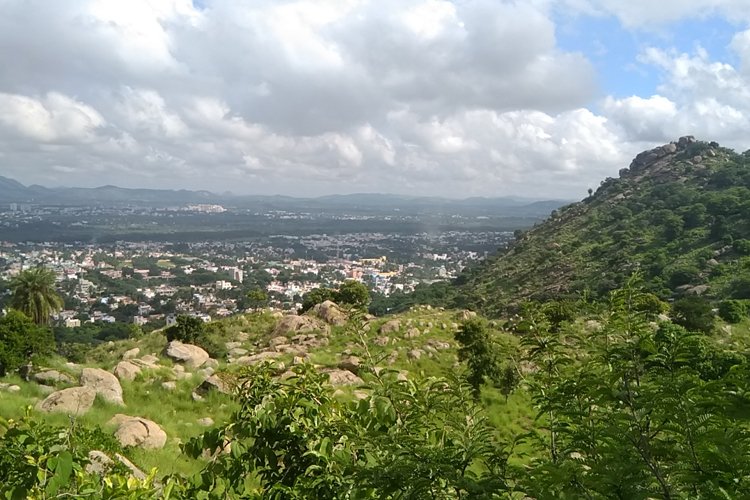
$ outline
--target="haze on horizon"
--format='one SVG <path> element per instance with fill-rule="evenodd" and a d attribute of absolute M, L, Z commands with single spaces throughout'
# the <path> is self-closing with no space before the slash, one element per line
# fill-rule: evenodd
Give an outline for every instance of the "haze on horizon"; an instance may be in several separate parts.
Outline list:
<path fill-rule="evenodd" d="M 0 174 L 27 184 L 94 187 L 102 185 L 302 196 L 371 192 L 450 197 L 499 196 L 576 199 L 627 164 L 637 152 L 688 134 L 742 151 L 750 147 L 750 12 L 746 0 L 527 0 L 298 0 L 294 1 L 170 0 L 57 0 L 53 2 L 0 0 Z"/>

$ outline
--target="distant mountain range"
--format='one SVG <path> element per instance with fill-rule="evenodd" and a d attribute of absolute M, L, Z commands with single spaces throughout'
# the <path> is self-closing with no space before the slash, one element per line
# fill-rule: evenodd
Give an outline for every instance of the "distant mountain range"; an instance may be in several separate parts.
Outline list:
<path fill-rule="evenodd" d="M 278 195 L 272 196 L 255 195 L 245 196 L 218 194 L 206 191 L 151 189 L 131 189 L 108 185 L 95 188 L 49 188 L 38 185 L 26 186 L 12 179 L 0 176 L 0 204 L 13 203 L 24 203 L 44 205 L 68 205 L 75 206 L 88 205 L 117 206 L 134 205 L 159 207 L 203 203 L 212 203 L 241 208 L 292 210 L 340 210 L 425 212 L 457 210 L 463 212 L 496 214 L 500 211 L 509 216 L 539 217 L 548 215 L 551 211 L 567 203 L 563 200 L 538 200 L 513 197 L 455 199 L 370 193 L 325 196 L 312 198 L 298 198 Z"/>

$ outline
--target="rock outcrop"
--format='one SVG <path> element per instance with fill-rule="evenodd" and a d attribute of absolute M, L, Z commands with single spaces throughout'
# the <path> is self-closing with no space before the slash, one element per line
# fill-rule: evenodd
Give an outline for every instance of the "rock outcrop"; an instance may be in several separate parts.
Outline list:
<path fill-rule="evenodd" d="M 332 301 L 328 300 L 314 306 L 310 313 L 331 325 L 339 326 L 344 325 L 347 321 L 347 315 L 339 306 Z"/>
<path fill-rule="evenodd" d="M 89 387 L 73 387 L 54 392 L 49 395 L 37 405 L 37 409 L 44 412 L 59 412 L 79 416 L 85 414 L 93 405 L 96 395 L 96 391 Z"/>
<path fill-rule="evenodd" d="M 323 372 L 328 374 L 330 384 L 334 386 L 349 385 L 358 385 L 363 383 L 362 379 L 350 371 L 349 370 L 335 369 L 330 369 Z"/>
<path fill-rule="evenodd" d="M 82 386 L 91 388 L 106 401 L 115 404 L 123 406 L 124 405 L 122 388 L 117 378 L 112 374 L 104 370 L 96 368 L 83 368 L 81 375 L 80 382 Z"/>
<path fill-rule="evenodd" d="M 120 380 L 124 380 L 131 381 L 135 380 L 136 376 L 141 373 L 141 368 L 137 365 L 129 361 L 120 361 L 116 366 L 114 370 L 115 376 Z"/>
<path fill-rule="evenodd" d="M 326 334 L 330 332 L 330 327 L 319 319 L 311 316 L 307 316 L 285 315 L 276 326 L 272 335 L 273 337 L 284 336 L 290 336 L 303 333 L 307 333 L 320 332 Z"/>
<path fill-rule="evenodd" d="M 379 333 L 385 335 L 399 332 L 401 328 L 401 322 L 398 320 L 389 320 L 381 325 L 379 329 Z"/>
<path fill-rule="evenodd" d="M 217 373 L 219 374 L 214 374 L 206 378 L 195 390 L 196 393 L 203 396 L 212 391 L 217 391 L 224 394 L 231 394 L 234 392 L 236 383 L 231 376 L 225 373 Z"/>
<path fill-rule="evenodd" d="M 115 437 L 123 447 L 138 447 L 146 449 L 158 449 L 163 448 L 166 443 L 167 435 L 158 424 L 148 419 L 120 414 L 116 414 L 108 423 L 110 425 L 116 425 Z"/>
<path fill-rule="evenodd" d="M 165 352 L 167 356 L 175 361 L 183 363 L 187 366 L 193 368 L 197 368 L 203 365 L 210 357 L 205 350 L 197 346 L 180 342 L 175 340 L 168 344 Z"/>
<path fill-rule="evenodd" d="M 34 381 L 40 384 L 47 385 L 68 384 L 72 384 L 73 380 L 67 375 L 60 372 L 56 370 L 47 370 L 34 374 L 32 378 Z"/>

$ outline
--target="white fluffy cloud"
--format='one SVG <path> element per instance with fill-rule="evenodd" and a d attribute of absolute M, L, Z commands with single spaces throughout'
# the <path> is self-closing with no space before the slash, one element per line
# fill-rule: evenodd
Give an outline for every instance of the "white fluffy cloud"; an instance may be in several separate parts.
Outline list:
<path fill-rule="evenodd" d="M 576 197 L 625 164 L 638 147 L 692 133 L 739 142 L 741 129 L 747 130 L 750 37 L 738 33 L 733 43 L 743 68 L 712 62 L 705 53 L 681 54 L 655 48 L 645 51 L 640 62 L 658 69 L 664 77 L 657 95 L 604 99 L 597 115 L 588 109 L 601 95 L 594 69 L 583 54 L 563 50 L 557 44 L 553 11 L 564 2 L 492 0 L 260 0 L 252 2 L 210 0 L 195 4 L 189 0 L 59 0 L 51 2 L 0 0 L 0 173 L 30 183 L 77 185 L 111 184 L 311 195 L 334 192 L 383 191 L 459 196 L 521 194 L 543 197 Z M 633 11 L 606 0 L 564 0 L 583 11 L 612 12 L 629 22 L 638 22 Z M 733 3 L 715 1 L 715 9 L 731 9 Z M 656 5 L 656 17 L 669 19 Z"/>
<path fill-rule="evenodd" d="M 692 54 L 681 53 L 654 48 L 647 48 L 640 57 L 641 62 L 655 66 L 662 74 L 662 82 L 658 89 L 661 94 L 645 99 L 635 96 L 623 99 L 608 98 L 603 106 L 606 113 L 623 132 L 623 137 L 627 140 L 645 143 L 663 141 L 676 135 L 691 134 L 701 138 L 716 140 L 724 145 L 742 150 L 748 146 L 747 131 L 750 126 L 750 74 L 744 73 L 730 64 L 711 60 L 705 50 L 699 48 Z M 741 60 L 750 56 L 750 47 L 742 45 L 742 38 L 736 37 L 733 46 Z"/>
<path fill-rule="evenodd" d="M 750 11 L 747 0 L 599 0 L 548 0 L 551 4 L 575 11 L 600 15 L 616 15 L 624 25 L 633 28 L 640 28 L 652 29 L 666 23 L 687 19 L 705 19 L 714 16 L 723 16 L 736 21 L 750 21 Z"/>

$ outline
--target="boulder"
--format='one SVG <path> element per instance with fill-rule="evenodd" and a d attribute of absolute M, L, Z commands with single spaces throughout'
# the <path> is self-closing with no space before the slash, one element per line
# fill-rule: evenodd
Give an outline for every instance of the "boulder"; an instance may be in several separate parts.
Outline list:
<path fill-rule="evenodd" d="M 270 351 L 264 351 L 253 355 L 240 357 L 234 360 L 234 363 L 241 365 L 254 365 L 266 360 L 271 360 L 276 359 L 282 356 L 282 353 L 278 352 Z"/>
<path fill-rule="evenodd" d="M 312 310 L 311 313 L 331 325 L 338 326 L 346 325 L 347 319 L 347 315 L 338 305 L 328 299 L 322 303 L 315 305 Z"/>
<path fill-rule="evenodd" d="M 140 358 L 138 361 L 147 367 L 157 367 L 159 364 L 160 359 L 156 356 L 152 354 L 148 354 Z"/>
<path fill-rule="evenodd" d="M 116 366 L 114 370 L 115 376 L 120 380 L 133 381 L 140 372 L 141 374 L 141 368 L 135 364 L 129 361 L 120 361 Z"/>
<path fill-rule="evenodd" d="M 85 414 L 93 405 L 96 395 L 96 391 L 89 387 L 73 387 L 54 392 L 49 395 L 37 405 L 37 409 L 44 412 L 60 412 L 78 416 Z"/>
<path fill-rule="evenodd" d="M 207 427 L 214 425 L 214 420 L 209 417 L 205 417 L 198 420 L 197 423 L 202 426 Z"/>
<path fill-rule="evenodd" d="M 115 437 L 123 447 L 138 447 L 146 449 L 162 449 L 166 443 L 167 437 L 166 433 L 161 429 L 159 425 L 152 421 L 144 418 L 125 415 L 121 414 L 116 414 L 108 423 L 108 425 L 116 425 Z"/>
<path fill-rule="evenodd" d="M 274 348 L 277 346 L 287 344 L 290 340 L 286 337 L 282 336 L 278 336 L 270 339 L 268 344 L 270 348 Z M 302 335 L 298 335 L 297 338 L 305 338 L 308 336 Z"/>
<path fill-rule="evenodd" d="M 209 358 L 208 353 L 203 349 L 197 346 L 180 342 L 175 340 L 168 344 L 165 352 L 167 356 L 175 361 L 183 363 L 188 367 L 197 368 L 204 364 Z"/>
<path fill-rule="evenodd" d="M 335 386 L 348 385 L 358 385 L 363 383 L 362 379 L 353 373 L 347 370 L 335 369 L 330 369 L 323 372 L 328 374 L 330 384 Z"/>
<path fill-rule="evenodd" d="M 176 382 L 172 381 L 164 381 L 166 382 L 162 382 L 161 387 L 166 390 L 171 391 L 175 390 L 176 388 Z"/>
<path fill-rule="evenodd" d="M 109 472 L 109 471 L 115 464 L 113 460 L 103 452 L 98 450 L 91 450 L 88 454 L 89 463 L 86 465 L 85 470 L 87 473 L 102 476 Z"/>
<path fill-rule="evenodd" d="M 73 380 L 67 375 L 55 370 L 48 370 L 37 373 L 33 375 L 33 380 L 40 384 L 46 385 L 69 384 L 73 383 Z"/>
<path fill-rule="evenodd" d="M 115 455 L 115 459 L 123 465 L 130 470 L 131 476 L 138 480 L 142 481 L 146 479 L 146 474 L 125 457 L 117 453 Z"/>
<path fill-rule="evenodd" d="M 84 368 L 81 375 L 80 381 L 82 386 L 91 388 L 106 401 L 119 405 L 124 405 L 122 388 L 117 378 L 112 374 L 104 370 L 96 368 Z"/>
<path fill-rule="evenodd" d="M 206 368 L 216 369 L 219 367 L 219 363 L 218 359 L 210 358 L 204 363 L 203 367 Z"/>
<path fill-rule="evenodd" d="M 306 316 L 287 315 L 282 318 L 273 331 L 273 337 L 284 336 L 289 336 L 304 333 L 321 332 L 327 335 L 330 330 L 329 326 L 316 317 Z"/>
<path fill-rule="evenodd" d="M 341 360 L 337 367 L 342 370 L 347 370 L 355 374 L 358 374 L 361 367 L 361 361 L 358 357 L 354 356 L 349 356 Z"/>
<path fill-rule="evenodd" d="M 4 389 L 6 390 L 6 391 L 10 393 L 17 393 L 21 391 L 21 387 L 17 385 L 13 384 L 15 385 L 10 385 Z"/>
<path fill-rule="evenodd" d="M 141 349 L 137 347 L 132 349 L 125 351 L 122 356 L 122 360 L 128 360 L 136 358 L 139 354 Z"/>
<path fill-rule="evenodd" d="M 424 352 L 420 349 L 413 349 L 409 351 L 408 350 L 407 357 L 410 359 L 415 360 L 419 360 Z"/>
<path fill-rule="evenodd" d="M 212 391 L 217 391 L 224 394 L 231 394 L 234 392 L 236 383 L 231 376 L 225 373 L 217 373 L 219 374 L 214 374 L 206 378 L 195 390 L 196 393 L 200 395 L 205 395 Z"/>
<path fill-rule="evenodd" d="M 470 311 L 468 310 L 464 310 L 459 312 L 457 316 L 458 320 L 462 321 L 466 321 L 470 319 L 474 318 L 477 316 L 476 312 Z"/>
<path fill-rule="evenodd" d="M 398 320 L 390 320 L 381 325 L 378 332 L 384 335 L 398 332 L 401 328 L 401 322 Z"/>
<path fill-rule="evenodd" d="M 387 336 L 380 336 L 382 337 L 378 337 L 373 340 L 373 344 L 377 345 L 378 346 L 385 346 L 389 344 L 390 340 L 391 339 Z"/>
<path fill-rule="evenodd" d="M 417 337 L 421 336 L 421 331 L 417 328 L 411 328 L 404 334 L 404 338 L 409 339 L 417 338 Z"/>
<path fill-rule="evenodd" d="M 245 355 L 249 352 L 248 351 L 247 349 L 241 348 L 237 347 L 239 348 L 233 348 L 228 351 L 227 355 L 230 357 L 240 357 Z"/>

